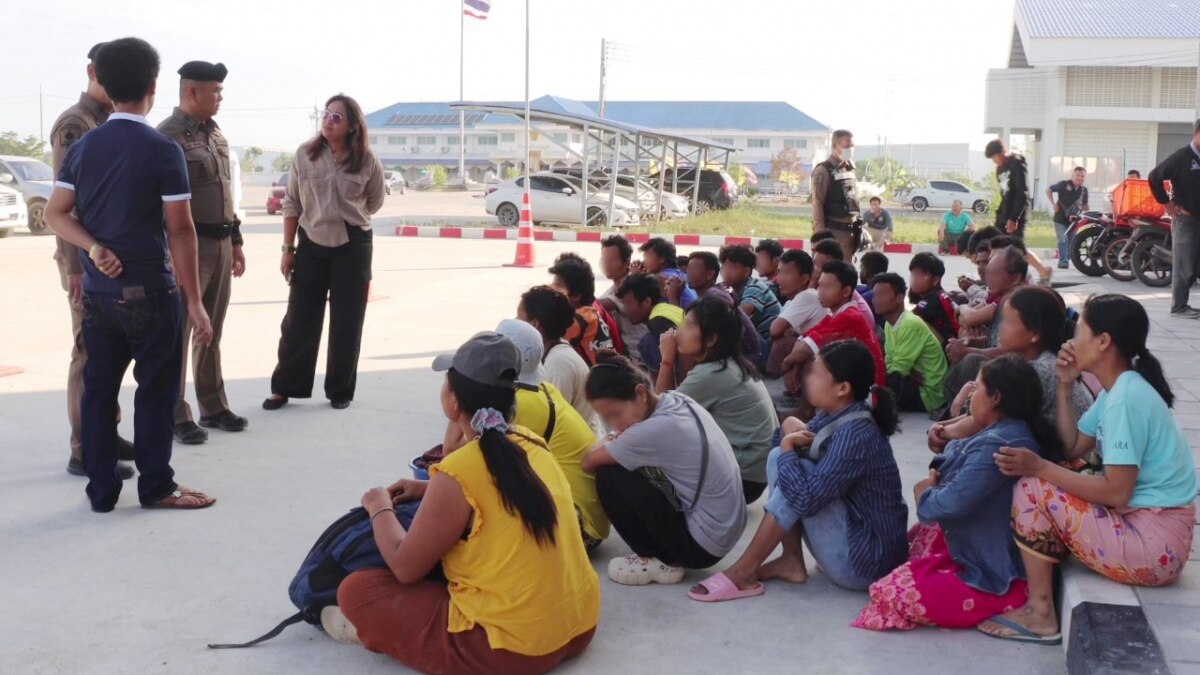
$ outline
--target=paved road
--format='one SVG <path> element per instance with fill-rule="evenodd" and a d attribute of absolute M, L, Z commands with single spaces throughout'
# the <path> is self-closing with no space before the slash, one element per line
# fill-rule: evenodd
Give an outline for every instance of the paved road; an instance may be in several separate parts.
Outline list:
<path fill-rule="evenodd" d="M 429 370 L 431 358 L 514 313 L 520 291 L 549 280 L 544 265 L 569 245 L 538 244 L 539 269 L 502 269 L 512 256 L 511 243 L 378 238 L 356 403 L 347 411 L 332 411 L 321 398 L 267 414 L 258 405 L 267 392 L 287 290 L 277 273 L 278 235 L 264 232 L 247 235 L 248 273 L 236 282 L 223 347 L 229 401 L 252 422 L 244 434 L 215 434 L 206 446 L 176 448 L 174 464 L 182 484 L 207 490 L 220 499 L 213 509 L 192 513 L 138 510 L 131 483 L 114 513 L 97 515 L 88 510 L 83 480 L 66 474 L 67 442 L 63 387 L 70 345 L 68 315 L 51 260 L 51 238 L 13 237 L 0 244 L 0 263 L 6 287 L 0 298 L 0 364 L 22 366 L 25 374 L 0 378 L 0 532 L 5 608 L 0 614 L 0 673 L 393 673 L 398 669 L 385 657 L 333 643 L 309 626 L 294 627 L 272 643 L 241 652 L 209 652 L 204 643 L 256 637 L 293 611 L 286 597 L 287 584 L 317 534 L 341 512 L 356 505 L 366 489 L 404 476 L 408 460 L 438 442 L 445 424 L 436 398 L 440 377 Z M 834 588 L 819 572 L 802 588 L 772 582 L 763 598 L 714 606 L 696 604 L 685 597 L 686 586 L 625 588 L 606 580 L 607 559 L 629 552 L 615 535 L 592 556 L 603 581 L 603 617 L 593 647 L 564 672 L 901 673 L 913 672 L 1058 673 L 1065 669 L 1061 649 L 1001 643 L 971 631 L 922 630 L 909 634 L 882 634 L 849 628 L 866 596 Z M 928 422 L 910 415 L 893 444 L 907 485 L 924 476 L 929 455 L 922 442 Z M 132 435 L 132 378 L 122 393 L 124 435 Z M 763 512 L 756 504 L 740 548 L 746 544 Z M 1199 383 L 1200 369 L 1187 346 L 1190 364 Z M 599 250 L 587 246 L 581 250 L 595 262 Z M 1200 323 L 1178 329 L 1200 336 Z M 967 271 L 954 259 L 950 275 Z M 894 256 L 894 265 L 907 267 L 906 256 Z M 1163 346 L 1175 340 L 1158 333 Z"/>

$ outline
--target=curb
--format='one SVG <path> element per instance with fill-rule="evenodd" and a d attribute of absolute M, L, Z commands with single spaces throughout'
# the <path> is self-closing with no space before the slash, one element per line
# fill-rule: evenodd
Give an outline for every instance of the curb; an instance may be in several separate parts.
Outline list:
<path fill-rule="evenodd" d="M 1133 588 L 1109 580 L 1091 571 L 1076 561 L 1069 561 L 1062 566 L 1061 597 L 1059 601 L 1060 625 L 1064 638 L 1063 645 L 1069 674 L 1119 673 L 1165 675 L 1171 672 L 1162 649 Z"/>
<path fill-rule="evenodd" d="M 395 229 L 395 237 L 488 240 L 517 240 L 517 230 L 505 228 L 418 226 L 414 225 L 398 225 Z M 765 237 L 750 237 L 690 234 L 662 234 L 631 232 L 621 232 L 631 244 L 642 244 L 654 237 L 660 237 L 679 246 L 719 247 L 733 245 L 756 245 Z M 599 243 L 603 237 L 611 233 L 596 231 L 580 231 L 534 228 L 534 241 Z M 908 254 L 923 252 L 938 253 L 938 246 L 934 244 L 893 243 L 885 245 L 884 252 Z M 777 240 L 786 249 L 809 249 L 808 240 L 782 238 Z M 1034 253 L 1045 259 L 1057 258 L 1057 251 L 1053 249 L 1032 249 Z"/>

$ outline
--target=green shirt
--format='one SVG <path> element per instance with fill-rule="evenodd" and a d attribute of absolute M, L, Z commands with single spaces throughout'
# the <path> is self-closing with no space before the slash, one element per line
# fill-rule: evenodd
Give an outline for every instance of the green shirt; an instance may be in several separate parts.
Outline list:
<path fill-rule="evenodd" d="M 894 325 L 884 321 L 885 349 L 885 363 L 888 374 L 893 372 L 906 376 L 913 372 L 919 372 L 925 380 L 920 389 L 920 396 L 927 410 L 931 411 L 941 407 L 946 402 L 942 387 L 948 371 L 946 358 L 937 338 L 930 327 L 919 317 L 905 310 Z"/>
<path fill-rule="evenodd" d="M 709 412 L 725 435 L 735 454 L 743 480 L 759 483 L 766 483 L 766 459 L 774 444 L 774 436 L 779 423 L 772 399 L 765 385 L 761 380 L 745 377 L 740 367 L 732 360 L 697 364 L 678 387 L 678 392 L 689 396 Z"/>
<path fill-rule="evenodd" d="M 943 222 L 947 235 L 955 237 L 960 236 L 973 221 L 969 213 L 963 211 L 957 216 L 948 211 L 943 218 Z"/>

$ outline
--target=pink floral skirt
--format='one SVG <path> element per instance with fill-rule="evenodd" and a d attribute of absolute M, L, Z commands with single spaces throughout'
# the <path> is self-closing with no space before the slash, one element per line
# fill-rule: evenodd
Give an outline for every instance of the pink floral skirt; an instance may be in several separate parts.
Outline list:
<path fill-rule="evenodd" d="M 996 595 L 970 587 L 959 578 L 958 573 L 963 569 L 953 561 L 940 527 L 918 524 L 908 532 L 910 550 L 908 561 L 870 586 L 870 601 L 852 626 L 880 631 L 892 629 L 909 630 L 922 626 L 936 626 L 944 628 L 971 628 L 993 617 L 1024 605 L 1027 599 L 1026 583 L 1022 580 L 1014 581 L 1005 595 Z"/>
<path fill-rule="evenodd" d="M 1067 492 L 1040 478 L 1026 477 L 1017 482 L 1013 497 L 1013 530 L 1018 546 L 1036 557 L 1055 562 L 1074 556 L 1091 569 L 1114 581 L 1128 585 L 1155 586 L 1170 584 L 1178 578 L 1188 558 L 1192 544 L 1196 512 L 1195 504 L 1174 508 L 1111 508 L 1089 502 Z"/>

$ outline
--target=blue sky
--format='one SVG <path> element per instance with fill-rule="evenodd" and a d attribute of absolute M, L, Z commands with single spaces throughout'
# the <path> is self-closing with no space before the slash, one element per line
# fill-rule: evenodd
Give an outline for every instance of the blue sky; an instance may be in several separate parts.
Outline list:
<path fill-rule="evenodd" d="M 818 3 L 789 0 L 694 1 L 672 0 L 532 0 L 532 93 L 591 99 L 597 97 L 600 41 L 603 36 L 616 43 L 607 85 L 609 99 L 785 100 L 830 126 L 851 128 L 863 145 L 885 135 L 893 142 L 981 142 L 986 69 L 1004 66 L 1011 37 L 1012 3 L 940 0 L 903 3 L 870 0 Z M 314 103 L 340 90 L 357 97 L 368 112 L 399 100 L 452 100 L 458 97 L 459 2 L 452 0 L 250 2 L 246 0 L 132 0 L 101 4 L 62 0 L 27 3 L 0 24 L 5 64 L 0 86 L 0 131 L 39 133 L 38 86 L 45 92 L 44 130 L 85 86 L 86 51 L 94 42 L 135 34 L 157 46 L 163 58 L 160 97 L 151 120 L 162 119 L 175 103 L 176 68 L 189 59 L 221 61 L 229 67 L 224 108 L 218 118 L 233 144 L 289 149 L 313 131 L 308 115 Z M 491 18 L 484 22 L 468 19 L 466 27 L 466 98 L 517 100 L 523 96 L 524 1 L 494 0 Z"/>

